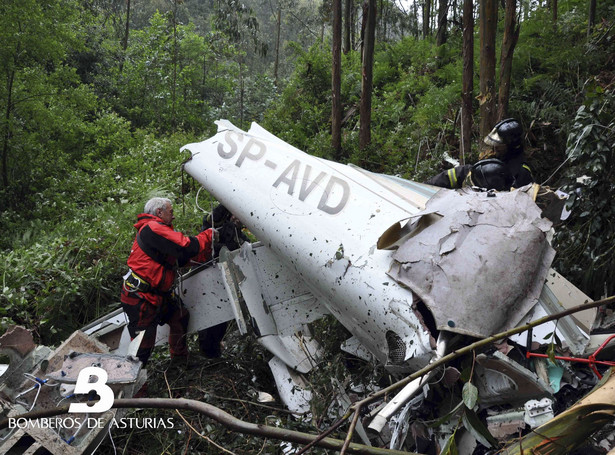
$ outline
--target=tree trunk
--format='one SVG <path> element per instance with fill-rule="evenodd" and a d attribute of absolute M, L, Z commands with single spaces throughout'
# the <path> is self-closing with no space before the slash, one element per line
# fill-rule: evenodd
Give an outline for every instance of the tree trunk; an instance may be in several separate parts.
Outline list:
<path fill-rule="evenodd" d="M 239 107 L 240 111 L 240 128 L 243 129 L 244 117 L 244 79 L 243 74 L 244 70 L 243 57 L 242 57 L 239 64 L 240 91 Z"/>
<path fill-rule="evenodd" d="M 205 104 L 207 88 L 206 90 L 207 72 L 207 61 L 206 54 L 203 54 L 203 64 L 202 81 L 200 89 L 201 115 L 205 116 L 206 108 L 206 102 Z"/>
<path fill-rule="evenodd" d="M 552 18 L 554 26 L 557 24 L 558 14 L 558 1 L 556 0 L 552 0 Z"/>
<path fill-rule="evenodd" d="M 473 100 L 473 73 L 474 69 L 473 65 L 474 59 L 474 28 L 473 5 L 473 0 L 464 0 L 463 9 L 463 64 L 462 87 L 461 137 L 461 164 L 465 164 L 466 158 L 471 155 L 471 145 L 472 137 L 471 132 L 472 128 Z"/>
<path fill-rule="evenodd" d="M 446 43 L 447 39 L 447 24 L 448 4 L 448 0 L 439 0 L 438 15 L 438 25 L 436 39 L 436 43 L 438 47 Z"/>
<path fill-rule="evenodd" d="M 130 18 L 131 0 L 126 0 L 126 20 L 125 31 L 122 43 L 123 54 L 120 62 L 120 66 L 119 70 L 120 74 L 122 74 L 124 61 L 126 54 L 128 42 L 130 26 Z"/>
<path fill-rule="evenodd" d="M 343 53 L 347 55 L 351 48 L 351 4 L 352 4 L 351 0 L 345 0 L 344 5 L 344 19 L 343 23 L 344 31 L 344 36 Z"/>
<path fill-rule="evenodd" d="M 430 29 L 430 24 L 431 16 L 430 18 L 431 6 L 431 0 L 424 0 L 423 7 L 423 36 L 424 40 L 428 35 L 429 37 Z"/>
<path fill-rule="evenodd" d="M 513 58 L 514 50 L 518 41 L 520 29 L 520 25 L 516 21 L 516 0 L 506 0 L 505 21 L 504 33 L 502 42 L 500 62 L 500 80 L 498 98 L 498 111 L 497 120 L 505 119 L 508 115 L 508 109 L 510 90 L 510 86 Z"/>
<path fill-rule="evenodd" d="M 418 39 L 420 35 L 420 33 L 418 23 L 418 9 L 417 0 L 413 0 L 413 15 L 415 19 L 415 26 L 413 30 L 413 36 Z"/>
<path fill-rule="evenodd" d="M 12 92 L 15 76 L 15 70 L 8 72 L 7 87 L 7 101 L 5 113 L 5 131 L 3 136 L 2 157 L 2 178 L 3 188 L 8 189 L 9 184 L 8 173 L 8 165 L 9 143 L 11 135 L 11 127 L 12 107 L 13 103 L 12 98 L 13 93 Z"/>
<path fill-rule="evenodd" d="M 498 4 L 497 0 L 480 0 L 480 7 L 480 80 L 479 84 L 480 90 L 479 98 L 480 102 L 480 134 L 481 138 L 485 137 L 493 127 L 496 113 L 495 80 L 495 42 L 497 26 L 497 12 Z M 481 139 L 480 144 L 480 149 L 485 147 Z"/>
<path fill-rule="evenodd" d="M 335 159 L 339 161 L 341 157 L 341 132 L 342 110 L 340 95 L 341 95 L 341 56 L 342 26 L 342 0 L 333 0 L 333 18 L 332 57 L 332 145 Z"/>
<path fill-rule="evenodd" d="M 367 14 L 363 21 L 366 21 L 365 31 L 363 39 L 364 44 L 363 49 L 362 78 L 362 84 L 360 110 L 359 149 L 364 150 L 371 142 L 371 102 L 373 78 L 373 64 L 375 44 L 376 8 L 376 0 L 368 0 L 367 7 Z"/>
<path fill-rule="evenodd" d="M 365 46 L 366 34 L 368 18 L 368 7 L 369 9 L 368 0 L 364 0 L 362 7 L 362 19 L 361 23 L 360 42 L 360 46 L 361 64 L 363 65 L 364 58 L 365 54 Z"/>
<path fill-rule="evenodd" d="M 278 86 L 278 73 L 279 63 L 280 43 L 281 21 L 281 6 L 278 6 L 276 26 L 277 26 L 276 39 L 276 51 L 274 65 L 274 79 L 276 87 Z"/>
<path fill-rule="evenodd" d="M 357 11 L 357 7 L 356 9 L 353 0 L 346 0 L 350 2 L 350 24 L 351 22 L 350 29 L 350 49 L 355 49 L 356 43 L 356 33 Z"/>
<path fill-rule="evenodd" d="M 172 98 L 171 127 L 174 129 L 176 125 L 176 98 L 177 94 L 176 91 L 177 77 L 178 55 L 177 28 L 177 0 L 174 1 L 173 18 L 173 61 L 172 90 L 171 92 Z"/>
<path fill-rule="evenodd" d="M 381 0 L 381 2 L 379 10 L 381 14 L 380 15 L 381 24 L 382 32 L 381 30 L 382 41 L 386 43 L 387 37 L 388 25 L 387 16 L 388 10 L 387 5 L 389 4 L 383 1 L 385 0 Z"/>
<path fill-rule="evenodd" d="M 589 5 L 588 26 L 588 37 L 593 31 L 593 30 L 595 23 L 597 0 L 590 0 Z"/>
<path fill-rule="evenodd" d="M 461 11 L 458 11 L 458 7 L 457 0 L 453 0 L 452 3 L 451 7 L 452 13 L 452 24 L 456 24 L 462 21 L 462 19 L 458 18 L 458 13 L 461 13 Z"/>

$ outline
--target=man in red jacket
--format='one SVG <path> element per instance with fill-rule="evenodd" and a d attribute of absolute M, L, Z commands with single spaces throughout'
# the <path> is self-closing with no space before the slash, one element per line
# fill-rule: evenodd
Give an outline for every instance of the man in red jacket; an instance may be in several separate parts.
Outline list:
<path fill-rule="evenodd" d="M 128 327 L 131 338 L 135 338 L 140 331 L 146 331 L 136 355 L 145 366 L 155 345 L 157 325 L 170 324 L 169 347 L 172 359 L 186 359 L 188 355 L 186 338 L 189 315 L 178 296 L 173 294 L 173 290 L 177 268 L 183 266 L 193 257 L 203 252 L 211 252 L 213 229 L 208 229 L 195 236 L 187 236 L 174 230 L 172 224 L 174 218 L 172 203 L 168 198 L 151 198 L 145 205 L 143 214 L 138 215 L 135 227 L 138 231 L 127 262 L 130 269 L 124 278 L 121 296 L 122 306 L 129 319 Z"/>

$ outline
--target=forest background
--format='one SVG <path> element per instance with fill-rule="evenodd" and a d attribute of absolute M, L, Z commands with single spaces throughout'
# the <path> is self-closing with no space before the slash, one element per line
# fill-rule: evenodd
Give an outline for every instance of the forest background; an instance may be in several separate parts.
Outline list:
<path fill-rule="evenodd" d="M 470 162 L 477 160 L 484 103 L 492 100 L 480 85 L 481 59 L 480 13 L 487 4 L 496 10 L 494 55 L 500 58 L 505 29 L 505 4 L 487 0 L 480 4 L 467 1 L 473 19 L 474 53 L 463 51 L 463 4 L 456 1 L 395 3 L 388 0 L 372 0 L 364 6 L 356 0 L 347 0 L 332 20 L 338 0 L 253 0 L 243 3 L 232 0 L 3 0 L 0 4 L 0 148 L 0 315 L 3 329 L 14 322 L 33 330 L 39 342 L 55 344 L 78 327 L 119 306 L 120 281 L 134 233 L 133 223 L 148 197 L 165 194 L 175 201 L 177 229 L 195 234 L 212 201 L 203 193 L 197 202 L 197 184 L 181 171 L 180 146 L 212 136 L 216 119 L 226 118 L 246 130 L 254 120 L 279 137 L 308 153 L 419 181 L 443 169 L 445 154 Z M 551 0 L 547 3 L 524 0 L 516 6 L 513 32 L 518 34 L 512 61 L 506 115 L 522 121 L 526 148 L 537 181 L 570 192 L 571 217 L 558 228 L 554 241 L 558 252 L 553 266 L 593 298 L 614 294 L 615 207 L 615 121 L 615 3 L 606 1 Z M 375 7 L 373 69 L 368 143 L 361 140 L 363 55 L 368 14 Z M 463 69 L 472 62 L 470 92 L 470 149 L 460 153 Z M 334 24 L 343 25 L 338 121 L 333 113 L 332 78 L 335 72 Z M 497 89 L 501 70 L 498 65 L 490 90 Z M 332 123 L 340 133 L 337 146 Z"/>

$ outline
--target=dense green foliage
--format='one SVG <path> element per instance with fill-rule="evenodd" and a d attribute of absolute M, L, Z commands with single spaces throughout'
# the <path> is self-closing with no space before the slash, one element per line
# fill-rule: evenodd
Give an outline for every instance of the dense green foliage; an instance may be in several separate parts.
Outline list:
<path fill-rule="evenodd" d="M 106 312 L 118 302 L 119 278 L 134 236 L 132 225 L 147 199 L 155 195 L 167 195 L 175 201 L 178 215 L 178 228 L 195 234 L 201 221 L 194 198 L 175 197 L 182 184 L 180 147 L 188 142 L 188 136 L 181 134 L 168 135 L 162 142 L 151 135 L 139 133 L 139 146 L 113 153 L 104 160 L 89 163 L 87 168 L 81 164 L 62 179 L 50 179 L 47 188 L 35 196 L 29 217 L 14 209 L 6 209 L 3 218 L 3 241 L 9 245 L 0 259 L 2 274 L 2 306 L 0 312 L 5 322 L 14 321 L 32 329 L 47 342 L 59 341 L 76 328 Z M 204 197 L 200 203 L 208 205 Z"/>
<path fill-rule="evenodd" d="M 559 231 L 556 238 L 559 249 L 558 263 L 569 271 L 569 276 L 591 295 L 613 295 L 615 288 L 613 273 L 615 269 L 615 232 L 611 225 L 615 215 L 615 204 L 612 196 L 615 191 L 615 122 L 612 114 L 615 109 L 615 97 L 613 93 L 605 95 L 600 87 L 593 96 L 588 96 L 587 104 L 580 106 L 568 137 L 567 158 L 571 166 L 566 173 L 564 189 L 571 193 L 569 204 L 572 214 L 566 228 Z"/>
<path fill-rule="evenodd" d="M 258 121 L 279 137 L 314 155 L 330 158 L 331 74 L 328 7 L 317 8 L 305 2 L 242 6 L 230 1 L 204 6 L 196 2 L 135 2 L 127 44 L 123 1 L 79 2 L 75 0 L 7 1 L 0 5 L 0 107 L 3 117 L 0 127 L 0 223 L 1 275 L 0 312 L 4 324 L 15 322 L 31 327 L 46 343 L 55 342 L 74 329 L 117 305 L 119 279 L 133 234 L 132 223 L 147 197 L 160 193 L 173 196 L 179 216 L 177 228 L 194 233 L 201 222 L 194 183 L 181 174 L 180 146 L 212 135 L 216 118 L 227 118 L 238 124 Z M 598 17 L 603 18 L 588 36 L 586 13 L 575 0 L 560 3 L 558 23 L 553 26 L 549 12 L 535 9 L 521 24 L 521 36 L 515 53 L 510 111 L 525 126 L 527 147 L 537 180 L 572 191 L 572 215 L 556 234 L 557 268 L 593 297 L 614 293 L 612 277 L 614 236 L 613 161 L 615 46 L 612 5 L 599 4 Z M 374 170 L 421 181 L 441 168 L 443 153 L 458 157 L 461 78 L 461 29 L 453 23 L 447 44 L 437 49 L 431 36 L 419 40 L 416 18 L 388 13 L 390 25 L 381 20 L 375 59 L 371 146 L 361 151 L 358 146 L 358 108 L 361 90 L 361 61 L 358 49 L 344 55 L 342 64 L 343 160 Z M 273 75 L 276 9 L 282 13 L 279 75 Z M 574 182 L 581 174 L 591 178 L 582 185 Z M 410 34 L 403 38 L 394 34 L 409 28 Z M 473 144 L 480 142 L 475 129 Z M 207 195 L 200 195 L 207 208 Z"/>

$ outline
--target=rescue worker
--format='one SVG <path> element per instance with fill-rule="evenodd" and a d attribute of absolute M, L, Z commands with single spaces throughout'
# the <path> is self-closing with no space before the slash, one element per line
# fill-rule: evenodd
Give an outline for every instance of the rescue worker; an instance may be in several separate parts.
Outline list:
<path fill-rule="evenodd" d="M 218 257 L 221 249 L 226 246 L 231 252 L 240 247 L 242 243 L 248 239 L 242 230 L 243 225 L 227 208 L 220 204 L 214 208 L 211 214 L 207 215 L 203 218 L 203 230 L 214 227 L 219 236 L 214 243 L 214 257 Z M 198 331 L 198 338 L 199 346 L 202 353 L 209 358 L 217 358 L 221 356 L 221 342 L 226 332 L 228 323 L 224 322 L 217 325 Z"/>
<path fill-rule="evenodd" d="M 187 359 L 188 353 L 186 339 L 189 314 L 179 298 L 172 293 L 177 268 L 186 264 L 192 257 L 204 252 L 211 251 L 214 232 L 212 229 L 205 230 L 195 236 L 187 236 L 174 230 L 172 224 L 174 218 L 172 202 L 166 198 L 155 197 L 146 202 L 143 214 L 138 215 L 136 224 L 137 234 L 127 261 L 129 271 L 124 277 L 121 295 L 122 306 L 129 320 L 128 329 L 132 339 L 141 331 L 146 331 L 136 355 L 145 366 L 155 345 L 157 326 L 168 324 L 170 329 L 169 336 L 169 349 L 173 363 Z"/>
<path fill-rule="evenodd" d="M 243 226 L 239 219 L 232 214 L 227 208 L 220 204 L 214 208 L 212 214 L 206 215 L 203 219 L 202 231 L 214 227 L 219 236 L 214 244 L 214 257 L 218 257 L 222 247 L 225 246 L 231 251 L 240 247 L 242 243 L 248 239 L 242 230 Z"/>
<path fill-rule="evenodd" d="M 454 189 L 464 186 L 476 186 L 487 189 L 506 190 L 522 187 L 534 181 L 531 170 L 525 161 L 525 156 L 522 142 L 523 138 L 523 129 L 517 120 L 510 118 L 498 122 L 490 133 L 484 138 L 484 142 L 493 147 L 480 154 L 478 162 L 473 165 L 463 165 L 444 171 L 428 180 L 426 183 L 445 188 Z"/>

